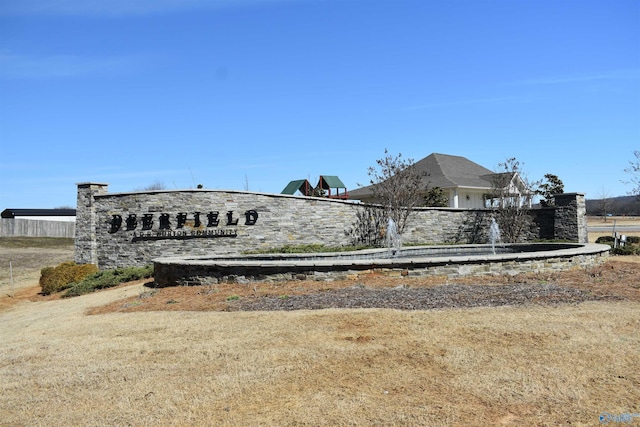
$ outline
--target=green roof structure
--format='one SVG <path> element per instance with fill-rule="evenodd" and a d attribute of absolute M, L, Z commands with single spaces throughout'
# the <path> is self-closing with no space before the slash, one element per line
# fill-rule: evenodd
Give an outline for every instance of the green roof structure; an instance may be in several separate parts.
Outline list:
<path fill-rule="evenodd" d="M 294 195 L 299 190 L 304 196 L 310 196 L 313 192 L 313 188 L 307 179 L 303 179 L 301 180 L 293 180 L 282 190 L 281 194 L 285 194 Z"/>
<path fill-rule="evenodd" d="M 342 181 L 336 176 L 321 175 L 319 179 L 318 186 L 324 190 L 328 190 L 327 198 L 331 198 L 348 199 L 348 195 L 346 187 Z M 336 189 L 336 193 L 332 195 L 331 189 Z M 344 189 L 343 194 L 340 194 L 340 189 Z"/>
<path fill-rule="evenodd" d="M 348 199 L 348 195 L 346 187 L 342 181 L 336 176 L 321 175 L 317 184 L 316 187 L 312 187 L 308 180 L 304 179 L 290 181 L 288 185 L 282 190 L 281 194 L 286 194 L 293 195 L 299 191 L 305 196 L 310 196 L 314 195 L 314 190 L 323 189 L 326 193 L 325 197 L 329 198 Z M 332 189 L 336 189 L 335 193 L 332 194 Z M 340 194 L 340 189 L 344 189 L 344 191 Z"/>

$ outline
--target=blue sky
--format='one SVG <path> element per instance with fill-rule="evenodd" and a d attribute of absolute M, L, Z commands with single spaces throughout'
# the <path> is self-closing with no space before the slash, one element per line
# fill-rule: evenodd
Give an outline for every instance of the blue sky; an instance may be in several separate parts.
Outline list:
<path fill-rule="evenodd" d="M 546 172 L 560 176 L 568 192 L 585 192 L 588 198 L 624 195 L 632 188 L 620 182 L 630 177 L 622 171 L 640 148 L 640 0 L 133 0 L 0 0 L 0 208 L 49 208 L 76 205 L 76 182 L 109 182 L 111 192 L 132 191 L 161 181 L 168 189 L 203 187 L 279 193 L 291 179 L 307 179 L 315 183 L 320 175 L 338 175 L 350 190 L 368 184 L 367 168 L 384 155 L 384 148 L 417 161 L 434 152 L 463 156 L 492 170 L 508 157 L 517 157 L 530 181 L 542 178 Z"/>

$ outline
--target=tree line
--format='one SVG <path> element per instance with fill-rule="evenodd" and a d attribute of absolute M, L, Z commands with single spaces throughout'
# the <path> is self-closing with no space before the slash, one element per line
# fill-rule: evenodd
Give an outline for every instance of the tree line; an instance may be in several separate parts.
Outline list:
<path fill-rule="evenodd" d="M 586 205 L 587 215 L 594 216 L 605 216 L 609 215 L 616 216 L 640 216 L 640 197 L 635 195 L 615 197 L 609 197 L 605 195 L 604 197 L 593 199 L 586 199 Z"/>

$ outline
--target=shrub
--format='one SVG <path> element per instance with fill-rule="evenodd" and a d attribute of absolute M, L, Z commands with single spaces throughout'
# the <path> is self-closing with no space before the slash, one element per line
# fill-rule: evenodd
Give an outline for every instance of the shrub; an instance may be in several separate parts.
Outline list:
<path fill-rule="evenodd" d="M 602 244 L 608 244 L 613 245 L 614 241 L 615 240 L 613 236 L 601 236 L 599 237 L 598 237 L 595 243 Z"/>
<path fill-rule="evenodd" d="M 97 271 L 97 267 L 92 264 L 85 264 L 79 265 L 73 262 L 67 262 L 61 264 L 56 267 L 46 267 L 41 270 L 41 276 L 39 282 L 43 294 L 47 295 L 58 292 L 68 288 L 81 280 Z"/>
<path fill-rule="evenodd" d="M 596 241 L 596 243 L 609 244 L 612 248 L 611 253 L 615 255 L 640 255 L 640 237 L 636 236 L 627 236 L 627 238 L 625 246 L 614 248 L 615 240 L 614 236 L 600 236 Z"/>
<path fill-rule="evenodd" d="M 62 297 L 68 297 L 77 296 L 92 292 L 96 290 L 108 288 L 116 286 L 122 283 L 152 277 L 153 275 L 153 266 L 149 265 L 144 267 L 130 267 L 99 271 L 86 277 L 81 281 L 72 285 Z"/>
<path fill-rule="evenodd" d="M 640 255 L 640 246 L 634 245 L 626 245 L 622 247 L 613 248 L 612 250 L 612 254 L 619 255 Z"/>

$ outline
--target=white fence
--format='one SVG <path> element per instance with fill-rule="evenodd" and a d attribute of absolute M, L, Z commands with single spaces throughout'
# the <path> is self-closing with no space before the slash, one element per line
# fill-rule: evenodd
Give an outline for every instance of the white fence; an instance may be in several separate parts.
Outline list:
<path fill-rule="evenodd" d="M 16 237 L 20 236 L 29 237 L 58 237 L 73 238 L 75 234 L 75 222 L 37 220 L 9 218 L 1 218 L 0 236 L 5 237 Z"/>

